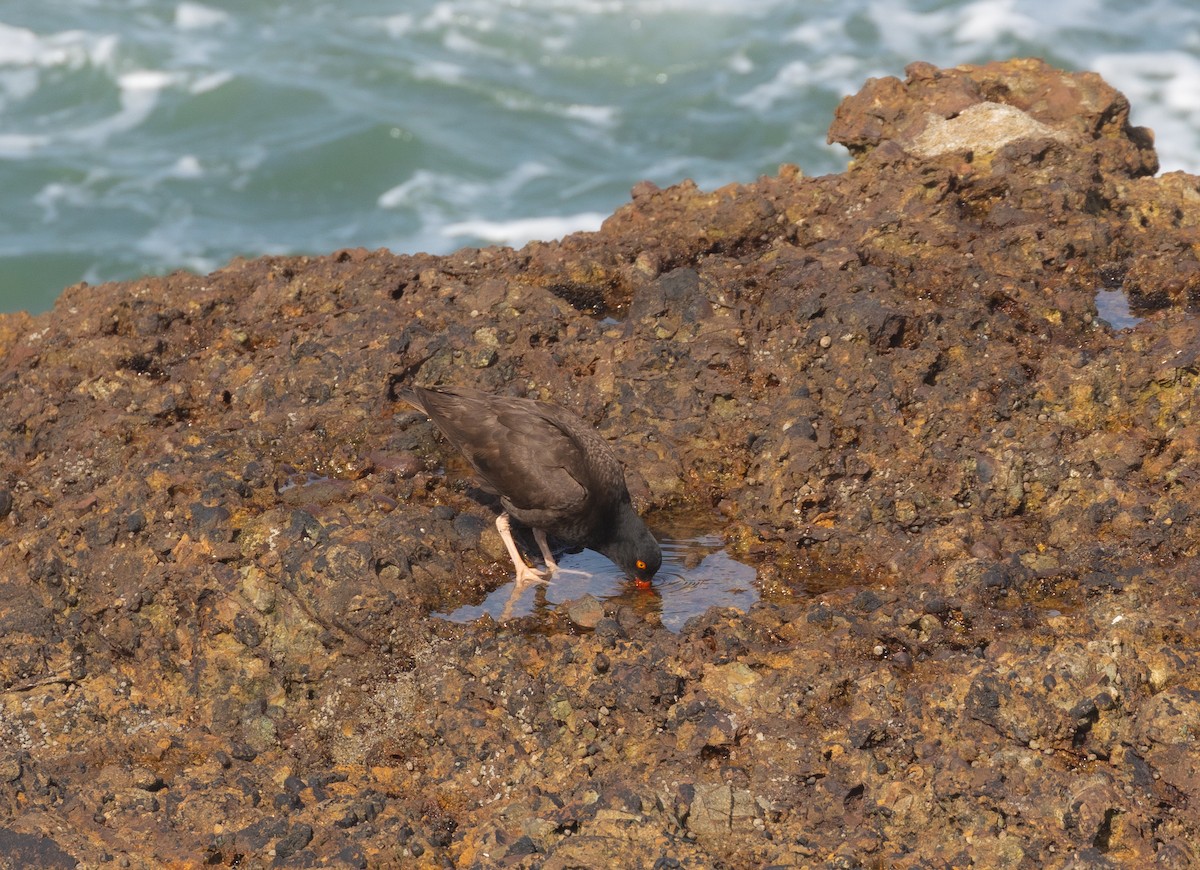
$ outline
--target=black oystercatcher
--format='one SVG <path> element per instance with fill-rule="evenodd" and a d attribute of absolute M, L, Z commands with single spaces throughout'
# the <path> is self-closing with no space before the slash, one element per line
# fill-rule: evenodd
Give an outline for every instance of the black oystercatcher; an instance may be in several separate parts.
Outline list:
<path fill-rule="evenodd" d="M 661 563 L 661 548 L 632 506 L 622 468 L 607 442 L 591 427 L 566 409 L 540 401 L 492 395 L 464 387 L 415 387 L 401 397 L 428 415 L 449 441 L 466 457 L 486 488 L 499 496 L 503 510 L 495 522 L 516 569 L 518 587 L 531 580 L 544 581 L 558 568 L 547 542 L 547 533 L 570 546 L 590 547 L 608 557 L 640 586 L 648 586 Z M 528 567 L 518 551 L 510 529 L 509 517 L 531 527 L 546 564 L 547 573 Z"/>

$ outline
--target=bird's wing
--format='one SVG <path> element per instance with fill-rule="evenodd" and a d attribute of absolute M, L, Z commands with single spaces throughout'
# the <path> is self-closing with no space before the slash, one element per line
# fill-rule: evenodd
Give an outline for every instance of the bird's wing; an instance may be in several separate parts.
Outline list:
<path fill-rule="evenodd" d="M 496 398 L 473 391 L 418 389 L 413 396 L 442 432 L 468 460 L 480 477 L 504 499 L 519 509 L 560 513 L 579 509 L 588 499 L 587 457 L 580 445 L 564 428 L 553 408 L 530 400 Z"/>
<path fill-rule="evenodd" d="M 551 413 L 547 413 L 536 403 L 530 402 L 526 405 L 500 410 L 495 416 L 495 439 L 469 457 L 474 465 L 508 502 L 519 509 L 548 511 L 552 513 L 567 512 L 581 508 L 589 498 L 586 456 L 579 444 Z"/>

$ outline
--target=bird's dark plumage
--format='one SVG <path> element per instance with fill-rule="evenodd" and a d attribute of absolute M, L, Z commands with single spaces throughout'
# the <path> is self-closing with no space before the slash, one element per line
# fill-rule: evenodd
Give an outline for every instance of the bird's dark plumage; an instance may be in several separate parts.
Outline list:
<path fill-rule="evenodd" d="M 567 544 L 594 549 L 611 558 L 629 577 L 647 584 L 662 563 L 660 547 L 632 506 L 622 468 L 608 444 L 593 428 L 567 410 L 548 403 L 488 394 L 462 387 L 414 388 L 402 397 L 428 415 L 448 440 L 463 454 L 487 488 L 499 496 L 504 512 L 534 530 L 551 571 L 556 568 L 543 539 L 547 533 Z M 521 579 L 523 568 L 507 533 L 507 521 L 503 513 L 498 523 Z"/>

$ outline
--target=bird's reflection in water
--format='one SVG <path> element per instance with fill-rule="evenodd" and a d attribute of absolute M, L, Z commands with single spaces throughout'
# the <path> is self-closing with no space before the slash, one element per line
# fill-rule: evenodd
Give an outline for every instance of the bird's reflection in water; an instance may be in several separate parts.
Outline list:
<path fill-rule="evenodd" d="M 725 551 L 722 539 L 714 534 L 682 538 L 659 537 L 663 553 L 663 564 L 649 589 L 638 589 L 604 556 L 589 550 L 563 555 L 558 562 L 562 569 L 549 584 L 528 584 L 517 590 L 513 581 L 495 590 L 480 604 L 462 606 L 445 616 L 452 621 L 469 622 L 487 613 L 498 620 L 531 615 L 547 617 L 559 604 L 589 594 L 603 601 L 627 605 L 644 614 L 657 613 L 663 625 L 673 631 L 679 631 L 687 620 L 714 606 L 748 609 L 759 597 L 755 569 L 734 559 Z"/>

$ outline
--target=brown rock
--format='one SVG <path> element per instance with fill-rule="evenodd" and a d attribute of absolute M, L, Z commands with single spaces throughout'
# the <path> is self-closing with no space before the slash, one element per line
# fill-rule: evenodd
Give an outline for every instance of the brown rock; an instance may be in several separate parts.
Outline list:
<path fill-rule="evenodd" d="M 1096 76 L 1014 61 L 944 70 L 914 64 L 904 79 L 877 79 L 841 104 L 830 133 L 855 155 L 847 173 L 807 179 L 796 170 L 715 191 L 642 184 L 600 231 L 521 249 L 465 249 L 446 257 L 363 251 L 234 262 L 217 272 L 66 289 L 54 313 L 0 317 L 0 642 L 0 852 L 33 866 L 164 865 L 507 866 L 854 866 L 1188 866 L 1200 837 L 1196 733 L 1200 510 L 1200 324 L 1195 317 L 1200 181 L 1180 172 L 1158 178 L 1150 133 L 1130 126 L 1128 102 Z M 737 555 L 758 563 L 765 598 L 749 614 L 713 610 L 674 635 L 630 608 L 583 598 L 524 634 L 513 624 L 452 625 L 430 615 L 480 598 L 510 576 L 489 506 L 426 423 L 396 401 L 411 381 L 467 383 L 570 405 L 612 441 L 652 522 L 679 508 L 717 509 Z M 1096 288 L 1125 289 L 1142 322 L 1117 334 L 1096 320 Z"/>

